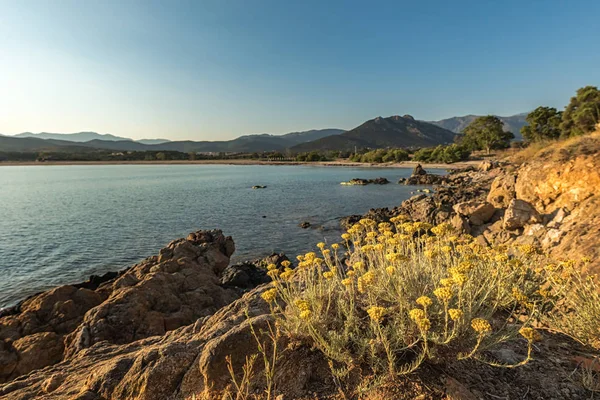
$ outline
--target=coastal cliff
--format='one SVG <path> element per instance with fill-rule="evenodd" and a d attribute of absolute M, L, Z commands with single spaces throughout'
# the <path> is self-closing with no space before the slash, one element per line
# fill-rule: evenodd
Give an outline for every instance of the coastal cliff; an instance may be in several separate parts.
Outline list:
<path fill-rule="evenodd" d="M 270 287 L 265 271 L 251 263 L 228 266 L 235 247 L 232 239 L 215 230 L 196 232 L 170 243 L 156 255 L 104 280 L 64 286 L 33 296 L 0 317 L 0 397 L 10 399 L 70 399 L 85 400 L 138 399 L 143 400 L 210 398 L 206 393 L 223 391 L 231 384 L 231 369 L 238 375 L 248 358 L 256 354 L 275 322 L 270 304 L 261 298 Z M 510 162 L 485 162 L 479 168 L 453 172 L 440 181 L 432 195 L 419 194 L 392 209 L 374 209 L 364 216 L 379 222 L 387 222 L 396 217 L 434 224 L 450 222 L 457 231 L 471 235 L 482 245 L 535 245 L 557 259 L 589 257 L 588 271 L 599 271 L 600 216 L 599 199 L 600 133 L 557 144 L 541 150 L 522 164 Z M 517 370 L 500 369 L 474 363 L 448 364 L 427 367 L 410 376 L 398 378 L 403 398 L 477 399 L 493 394 L 514 398 L 545 399 L 583 399 L 589 393 L 571 378 L 573 369 L 593 358 L 588 349 L 563 335 L 548 332 L 537 346 L 534 360 Z M 272 378 L 282 399 L 337 398 L 339 391 L 326 358 L 306 342 L 281 338 L 278 366 Z M 515 343 L 509 342 L 494 355 L 505 363 L 512 363 L 520 350 Z M 283 256 L 276 256 L 267 262 L 282 270 Z M 251 384 L 252 393 L 258 393 L 266 382 L 259 380 Z M 356 223 L 360 215 L 344 220 L 349 225 Z"/>

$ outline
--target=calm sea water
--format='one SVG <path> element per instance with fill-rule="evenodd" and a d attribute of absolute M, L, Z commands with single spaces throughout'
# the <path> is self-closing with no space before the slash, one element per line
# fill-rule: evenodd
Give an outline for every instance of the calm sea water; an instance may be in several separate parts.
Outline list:
<path fill-rule="evenodd" d="M 267 255 L 274 251 L 293 255 L 313 248 L 318 241 L 335 241 L 339 236 L 339 217 L 366 212 L 370 207 L 392 207 L 409 197 L 413 187 L 394 184 L 399 178 L 410 176 L 410 169 L 348 168 L 297 166 L 156 165 L 117 165 L 113 166 L 28 166 L 0 167 L 0 307 L 13 304 L 26 296 L 58 285 L 83 281 L 90 275 L 119 270 L 153 254 L 170 241 L 199 229 L 222 229 L 226 235 L 233 236 L 237 248 L 234 260 Z M 392 185 L 340 186 L 339 182 L 356 177 L 373 178 L 380 176 L 388 178 Z M 298 223 L 306 220 L 319 227 L 305 230 L 298 227 Z M 268 185 L 267 189 L 253 190 L 252 185 Z"/>

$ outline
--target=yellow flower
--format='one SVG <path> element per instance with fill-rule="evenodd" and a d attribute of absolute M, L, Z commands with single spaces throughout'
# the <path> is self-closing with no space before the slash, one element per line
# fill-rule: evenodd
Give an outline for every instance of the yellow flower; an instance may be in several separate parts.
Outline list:
<path fill-rule="evenodd" d="M 313 313 L 309 310 L 305 310 L 300 312 L 300 318 L 306 320 L 310 318 L 312 314 Z"/>
<path fill-rule="evenodd" d="M 386 308 L 378 306 L 372 306 L 367 309 L 367 312 L 372 321 L 377 322 L 375 323 L 380 323 L 382 322 L 384 317 L 387 312 Z"/>
<path fill-rule="evenodd" d="M 292 270 L 288 268 L 286 268 L 286 271 L 280 274 L 280 278 L 285 281 L 288 281 L 294 274 L 294 270 Z"/>
<path fill-rule="evenodd" d="M 300 262 L 304 261 L 304 257 L 303 255 L 299 255 L 295 258 Z"/>
<path fill-rule="evenodd" d="M 364 274 L 358 278 L 357 282 L 358 290 L 361 294 L 362 293 L 366 292 L 367 286 L 374 282 L 375 277 L 374 273 L 371 271 L 369 271 Z"/>
<path fill-rule="evenodd" d="M 267 290 L 261 294 L 262 299 L 269 303 L 273 302 L 276 299 L 278 292 L 276 288 L 272 288 L 272 289 Z"/>
<path fill-rule="evenodd" d="M 454 282 L 452 278 L 443 278 L 441 279 L 440 280 L 440 284 L 445 287 L 453 286 Z"/>
<path fill-rule="evenodd" d="M 353 276 L 357 273 L 353 270 L 348 270 L 346 274 L 348 276 Z"/>
<path fill-rule="evenodd" d="M 310 310 L 310 303 L 306 300 L 302 299 L 299 299 L 294 302 L 294 303 L 301 311 Z"/>
<path fill-rule="evenodd" d="M 523 303 L 527 302 L 528 298 L 526 295 L 517 288 L 513 286 L 512 291 L 512 296 L 519 302 Z"/>
<path fill-rule="evenodd" d="M 304 254 L 304 260 L 311 262 L 312 261 L 316 258 L 316 253 L 312 252 L 311 252 Z"/>
<path fill-rule="evenodd" d="M 341 235 L 342 239 L 346 240 L 346 241 L 350 239 L 351 236 L 349 235 L 351 234 L 345 233 Z"/>
<path fill-rule="evenodd" d="M 346 286 L 351 286 L 352 284 L 352 279 L 350 278 L 344 278 L 346 279 L 342 279 L 341 283 Z"/>
<path fill-rule="evenodd" d="M 274 279 L 279 276 L 280 272 L 279 270 L 275 269 L 267 271 L 267 275 Z"/>
<path fill-rule="evenodd" d="M 364 263 L 359 261 L 353 264 L 353 268 L 356 270 L 360 270 L 360 269 L 364 268 Z"/>
<path fill-rule="evenodd" d="M 430 320 L 427 318 L 422 318 L 416 321 L 416 322 L 418 326 L 422 332 L 428 332 L 431 326 Z"/>
<path fill-rule="evenodd" d="M 331 252 L 329 249 L 324 249 L 322 252 L 323 256 L 328 257 L 330 256 Z"/>
<path fill-rule="evenodd" d="M 334 273 L 331 271 L 327 271 L 323 273 L 323 277 L 326 279 L 332 279 L 334 277 Z"/>
<path fill-rule="evenodd" d="M 452 280 L 459 286 L 463 286 L 467 281 L 468 279 L 467 275 L 461 273 L 457 273 L 452 276 Z"/>
<path fill-rule="evenodd" d="M 472 327 L 478 334 L 483 335 L 487 334 L 487 333 L 491 332 L 491 327 L 490 323 L 486 320 L 481 318 L 476 318 L 471 321 L 471 325 Z"/>
<path fill-rule="evenodd" d="M 393 266 L 390 266 L 386 267 L 386 272 L 391 275 L 395 273 L 396 272 L 396 268 Z"/>
<path fill-rule="evenodd" d="M 463 316 L 464 314 L 462 310 L 458 309 L 449 309 L 448 312 L 450 316 L 450 318 L 454 321 L 460 320 Z"/>
<path fill-rule="evenodd" d="M 319 242 L 318 244 L 317 242 L 317 247 L 322 250 L 326 245 L 324 242 Z"/>
<path fill-rule="evenodd" d="M 448 223 L 443 223 L 431 228 L 431 232 L 435 234 L 437 236 L 444 236 L 454 231 L 454 229 L 452 225 Z"/>
<path fill-rule="evenodd" d="M 285 260 L 281 262 L 281 265 L 285 268 L 287 268 L 291 266 L 291 262 L 289 260 Z"/>
<path fill-rule="evenodd" d="M 416 303 L 420 305 L 425 308 L 426 308 L 432 305 L 432 301 L 429 297 L 425 296 L 420 296 L 416 301 Z"/>
<path fill-rule="evenodd" d="M 268 271 L 272 270 L 277 269 L 277 268 L 276 264 L 270 263 L 272 264 L 268 264 L 267 266 L 267 270 L 270 270 Z"/>
<path fill-rule="evenodd" d="M 519 330 L 520 334 L 526 339 L 530 342 L 539 341 L 543 338 L 541 336 L 535 329 L 528 327 L 524 327 Z"/>
<path fill-rule="evenodd" d="M 426 318 L 426 315 L 423 309 L 418 308 L 414 308 L 416 309 L 412 309 L 409 313 L 409 317 L 414 321 L 417 321 L 421 319 Z"/>
<path fill-rule="evenodd" d="M 443 246 L 441 249 L 441 251 L 447 254 L 448 254 L 452 251 L 452 247 L 450 246 Z"/>
<path fill-rule="evenodd" d="M 331 245 L 331 248 L 334 250 L 338 250 L 340 246 L 338 243 L 335 243 Z"/>
<path fill-rule="evenodd" d="M 440 300 L 444 303 L 446 303 L 452 298 L 453 294 L 452 290 L 450 288 L 446 287 L 442 287 L 434 290 L 434 295 Z"/>

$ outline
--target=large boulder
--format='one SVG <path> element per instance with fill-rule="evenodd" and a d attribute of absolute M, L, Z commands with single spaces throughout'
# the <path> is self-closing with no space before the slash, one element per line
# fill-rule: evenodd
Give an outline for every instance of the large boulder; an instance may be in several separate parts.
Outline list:
<path fill-rule="evenodd" d="M 511 201 L 516 198 L 515 183 L 516 185 L 516 174 L 505 173 L 504 174 L 497 176 L 493 181 L 489 192 L 487 196 L 487 201 L 497 208 L 504 208 L 508 207 Z"/>
<path fill-rule="evenodd" d="M 517 199 L 513 199 L 506 210 L 504 217 L 503 227 L 508 230 L 514 230 L 525 227 L 525 225 L 538 223 L 542 221 L 542 218 L 533 205 L 523 200 Z"/>
<path fill-rule="evenodd" d="M 494 214 L 495 208 L 491 203 L 484 201 L 473 200 L 456 204 L 453 208 L 456 213 L 460 215 L 468 218 L 470 224 L 475 225 L 482 225 L 490 220 Z"/>

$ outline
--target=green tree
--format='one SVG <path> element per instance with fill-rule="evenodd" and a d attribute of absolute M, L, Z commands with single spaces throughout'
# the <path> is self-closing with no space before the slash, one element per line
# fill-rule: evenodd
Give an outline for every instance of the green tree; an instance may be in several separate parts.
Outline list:
<path fill-rule="evenodd" d="M 528 124 L 520 129 L 523 136 L 527 141 L 532 142 L 549 139 L 557 139 L 561 133 L 560 126 L 562 119 L 562 112 L 555 109 L 557 108 L 540 106 L 530 113 L 526 118 Z"/>
<path fill-rule="evenodd" d="M 577 90 L 576 96 L 571 98 L 572 99 L 562 115 L 562 122 L 560 126 L 563 137 L 568 137 L 580 135 L 594 131 L 597 125 L 600 121 L 600 92 L 596 86 L 587 86 Z"/>
<path fill-rule="evenodd" d="M 462 144 L 467 146 L 474 150 L 485 150 L 489 154 L 492 149 L 507 148 L 510 144 L 510 140 L 515 136 L 510 132 L 505 132 L 503 128 L 503 122 L 496 116 L 489 115 L 487 116 L 479 117 L 472 121 L 463 131 Z"/>

